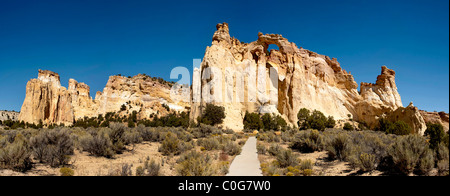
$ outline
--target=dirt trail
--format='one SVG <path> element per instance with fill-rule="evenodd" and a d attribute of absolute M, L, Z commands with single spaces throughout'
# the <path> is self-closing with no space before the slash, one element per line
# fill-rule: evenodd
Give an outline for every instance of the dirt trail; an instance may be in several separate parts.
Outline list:
<path fill-rule="evenodd" d="M 228 172 L 227 176 L 262 176 L 262 172 L 260 168 L 260 162 L 258 159 L 258 157 L 256 145 L 257 141 L 255 137 L 249 137 L 247 141 L 243 147 L 242 146 L 242 151 L 240 155 L 236 156 L 229 169 L 229 174 Z"/>

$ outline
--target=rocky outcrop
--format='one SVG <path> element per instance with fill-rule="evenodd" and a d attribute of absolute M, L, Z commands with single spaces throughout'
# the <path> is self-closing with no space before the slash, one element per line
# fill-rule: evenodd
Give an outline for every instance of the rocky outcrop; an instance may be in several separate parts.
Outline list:
<path fill-rule="evenodd" d="M 293 126 L 297 121 L 297 113 L 300 108 L 305 108 L 322 111 L 325 115 L 329 115 L 338 120 L 352 118 L 358 121 L 364 121 L 372 127 L 376 125 L 379 118 L 395 111 L 403 105 L 395 83 L 395 72 L 385 66 L 382 67 L 381 73 L 374 84 L 366 83 L 361 83 L 361 92 L 357 91 L 358 86 L 351 74 L 342 68 L 337 60 L 299 47 L 279 34 L 258 34 L 258 40 L 250 43 L 243 43 L 231 36 L 228 24 L 224 23 L 216 25 L 217 31 L 213 34 L 212 45 L 207 48 L 200 68 L 194 71 L 193 82 L 193 95 L 191 114 L 191 120 L 195 121 L 202 112 L 202 106 L 209 102 L 225 107 L 226 118 L 224 120 L 223 126 L 237 130 L 243 129 L 243 115 L 247 112 L 260 112 L 279 113 Z M 415 112 L 406 112 L 405 115 L 410 115 L 420 123 L 420 115 Z M 278 45 L 279 50 L 268 50 L 270 44 Z M 277 78 L 270 78 L 270 70 L 276 70 Z M 421 132 L 423 127 L 415 126 L 416 132 Z M 215 70 L 218 72 L 209 74 Z M 239 95 L 241 89 L 244 92 Z M 200 98 L 194 96 L 200 94 Z M 256 77 L 262 75 L 266 77 Z"/>
<path fill-rule="evenodd" d="M 10 120 L 13 121 L 17 121 L 18 119 L 19 113 L 14 111 L 0 111 L 0 121 Z"/>
<path fill-rule="evenodd" d="M 449 128 L 449 114 L 442 111 L 440 112 L 429 112 L 421 110 L 418 112 L 420 112 L 424 119 L 425 123 L 440 124 L 443 126 L 444 130 L 444 131 L 448 132 Z"/>
<path fill-rule="evenodd" d="M 30 123 L 38 124 L 41 120 L 44 124 L 60 124 L 71 125 L 75 120 L 87 117 L 95 117 L 99 115 L 104 115 L 109 112 L 115 112 L 124 115 L 130 114 L 134 111 L 138 111 L 138 118 L 141 119 L 149 118 L 150 114 L 155 114 L 161 116 L 169 113 L 164 104 L 168 106 L 172 110 L 179 111 L 183 111 L 188 104 L 181 102 L 175 102 L 171 100 L 170 93 L 170 85 L 166 81 L 163 85 L 159 79 L 140 74 L 134 77 L 114 76 L 110 77 L 103 92 L 97 92 L 94 100 L 90 95 L 90 87 L 84 83 L 80 83 L 73 79 L 69 80 L 69 88 L 61 87 L 59 74 L 49 71 L 39 70 L 38 78 L 30 80 L 27 85 L 26 96 L 19 116 L 19 120 Z M 122 105 L 126 106 L 126 110 L 121 110 Z"/>
<path fill-rule="evenodd" d="M 63 123 L 66 125 L 71 125 L 74 120 L 74 114 L 72 104 L 72 98 L 67 89 L 60 84 L 60 78 L 58 74 L 50 71 L 39 70 L 38 78 L 30 80 L 27 84 L 26 89 L 26 96 L 18 119 L 25 122 L 38 124 L 41 121 L 46 124 L 59 124 Z"/>
<path fill-rule="evenodd" d="M 386 119 L 392 122 L 398 121 L 402 121 L 409 125 L 416 134 L 423 135 L 426 129 L 426 123 L 420 112 L 418 108 L 414 106 L 412 102 L 405 108 L 403 107 L 398 107 L 397 109 L 392 112 L 391 112 L 386 115 Z"/>

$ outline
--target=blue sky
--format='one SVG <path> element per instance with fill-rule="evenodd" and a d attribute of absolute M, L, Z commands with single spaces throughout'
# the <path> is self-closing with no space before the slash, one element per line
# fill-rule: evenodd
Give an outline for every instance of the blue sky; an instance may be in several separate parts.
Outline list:
<path fill-rule="evenodd" d="M 69 78 L 86 83 L 91 87 L 91 96 L 95 96 L 95 91 L 102 91 L 110 75 L 120 74 L 133 76 L 140 73 L 169 79 L 171 69 L 178 66 L 192 67 L 192 59 L 203 57 L 206 47 L 210 46 L 216 23 L 229 22 L 231 35 L 245 42 L 256 41 L 258 32 L 281 34 L 299 46 L 338 59 L 342 67 L 353 74 L 357 83 L 364 82 L 375 82 L 383 64 L 395 70 L 397 86 L 405 107 L 411 101 L 421 109 L 432 111 L 449 111 L 449 0 L 371 1 L 367 0 L 269 1 L 144 1 L 84 0 L 44 1 L 0 0 L 0 110 L 20 110 L 25 94 L 26 82 L 32 78 L 36 78 L 38 69 L 52 70 L 60 74 L 62 85 L 67 87 Z"/>

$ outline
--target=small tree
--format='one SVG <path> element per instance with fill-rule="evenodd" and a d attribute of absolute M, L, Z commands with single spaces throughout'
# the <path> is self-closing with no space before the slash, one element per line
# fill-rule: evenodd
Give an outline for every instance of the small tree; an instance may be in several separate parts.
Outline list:
<path fill-rule="evenodd" d="M 328 116 L 325 126 L 327 127 L 325 128 L 334 128 L 334 127 L 336 123 L 333 116 Z"/>
<path fill-rule="evenodd" d="M 429 140 L 430 145 L 430 149 L 431 148 L 435 150 L 438 147 L 439 143 L 444 142 L 446 135 L 445 130 L 444 132 L 443 127 L 441 124 L 437 124 L 427 124 L 427 128 L 425 132 L 425 136 L 429 136 L 430 138 L 430 142 Z"/>
<path fill-rule="evenodd" d="M 301 108 L 298 113 L 297 116 L 298 120 L 298 124 L 297 122 L 299 128 L 301 129 L 305 129 L 308 127 L 305 127 L 306 120 L 308 119 L 310 115 L 310 111 L 309 110 L 305 108 Z"/>
<path fill-rule="evenodd" d="M 403 135 L 407 135 L 411 133 L 411 129 L 409 125 L 402 121 L 397 121 L 391 125 L 386 131 L 386 133 L 390 134 Z"/>
<path fill-rule="evenodd" d="M 354 130 L 354 127 L 349 123 L 347 121 L 344 125 L 343 129 L 348 131 L 353 130 Z"/>
<path fill-rule="evenodd" d="M 247 111 L 244 117 L 243 123 L 244 125 L 244 129 L 259 130 L 263 128 L 264 126 L 264 125 L 259 116 L 259 114 L 255 113 L 249 113 Z"/>
<path fill-rule="evenodd" d="M 225 108 L 221 106 L 217 106 L 213 104 L 207 103 L 204 111 L 201 117 L 199 118 L 198 119 L 199 123 L 207 124 L 210 125 L 214 125 L 212 126 L 223 123 L 222 122 L 225 117 Z"/>

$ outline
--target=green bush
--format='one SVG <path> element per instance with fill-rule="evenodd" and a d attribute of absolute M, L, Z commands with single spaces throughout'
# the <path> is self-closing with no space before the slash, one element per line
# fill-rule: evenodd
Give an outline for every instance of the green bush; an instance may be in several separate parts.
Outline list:
<path fill-rule="evenodd" d="M 297 150 L 303 153 L 311 153 L 313 152 L 322 150 L 324 145 L 324 140 L 322 135 L 316 130 L 313 130 L 309 131 L 305 131 L 300 133 L 296 135 L 294 141 L 291 143 L 290 148 Z"/>
<path fill-rule="evenodd" d="M 336 121 L 335 121 L 333 116 L 328 116 L 327 120 L 325 124 L 326 128 L 334 128 L 336 124 Z"/>
<path fill-rule="evenodd" d="M 346 122 L 344 125 L 343 129 L 349 131 L 354 130 L 354 128 L 350 123 Z"/>
<path fill-rule="evenodd" d="M 221 106 L 217 106 L 213 104 L 207 103 L 204 111 L 201 116 L 200 118 L 199 116 L 198 122 L 201 123 L 214 126 L 215 125 L 220 124 L 222 123 L 224 118 L 225 118 L 225 108 Z"/>
<path fill-rule="evenodd" d="M 255 113 L 250 113 L 246 112 L 243 120 L 244 128 L 245 129 L 256 130 L 260 130 L 264 128 L 264 125 L 260 118 L 259 114 Z"/>
<path fill-rule="evenodd" d="M 435 149 L 436 149 L 441 142 L 444 142 L 446 135 L 442 125 L 440 124 L 427 124 L 427 128 L 425 132 L 425 136 L 428 136 L 430 139 L 429 144 L 430 142 L 430 148 Z"/>
<path fill-rule="evenodd" d="M 407 135 L 412 133 L 412 130 L 409 125 L 402 121 L 396 121 L 390 126 L 386 132 L 388 134 L 403 135 Z"/>
<path fill-rule="evenodd" d="M 297 114 L 298 122 L 298 124 L 297 122 L 299 128 L 302 129 L 307 129 L 308 126 L 305 124 L 310 115 L 310 111 L 309 110 L 305 108 L 301 108 Z"/>
<path fill-rule="evenodd" d="M 333 117 L 332 116 L 326 117 L 322 112 L 315 110 L 311 113 L 308 109 L 304 108 L 301 108 L 297 114 L 298 121 L 298 125 L 301 131 L 302 130 L 311 129 L 315 129 L 320 131 L 324 131 L 326 127 L 331 128 L 335 126 L 335 121 Z"/>
<path fill-rule="evenodd" d="M 381 131 L 386 133 L 388 134 L 403 135 L 407 135 L 412 133 L 412 131 L 411 127 L 407 124 L 405 122 L 401 121 L 392 122 L 384 118 L 380 118 L 379 120 L 379 124 L 376 128 L 377 131 Z"/>
<path fill-rule="evenodd" d="M 287 125 L 286 121 L 280 116 L 278 115 L 272 115 L 268 113 L 265 114 L 261 116 L 261 121 L 263 125 L 263 129 L 266 131 L 271 130 L 279 131 L 280 130 L 285 130 Z"/>

